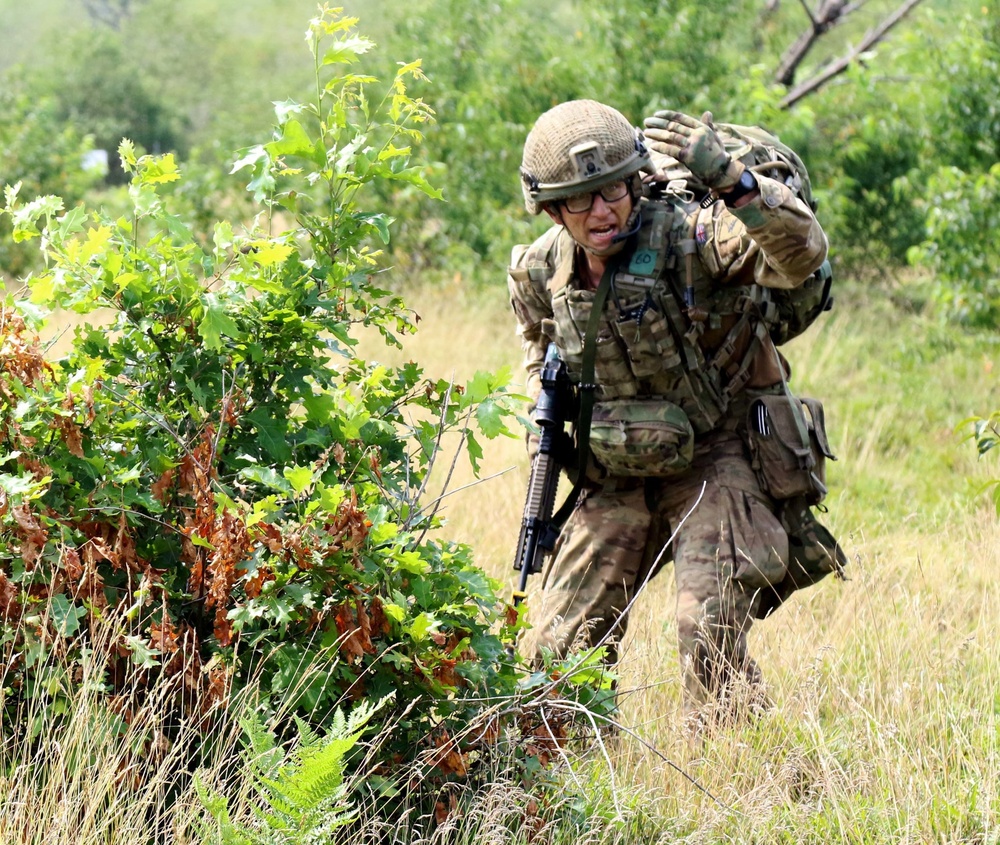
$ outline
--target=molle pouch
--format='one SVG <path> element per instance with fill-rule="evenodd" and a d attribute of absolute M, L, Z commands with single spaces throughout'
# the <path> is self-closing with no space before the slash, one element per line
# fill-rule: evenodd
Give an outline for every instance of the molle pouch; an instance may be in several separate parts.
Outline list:
<path fill-rule="evenodd" d="M 785 500 L 802 495 L 811 506 L 819 503 L 826 497 L 825 470 L 825 459 L 836 460 L 830 449 L 825 426 L 825 417 L 822 404 L 816 399 L 799 399 L 787 393 L 773 395 L 762 395 L 752 401 L 748 413 L 748 437 L 753 465 L 764 490 L 775 500 Z"/>
<path fill-rule="evenodd" d="M 594 457 L 610 476 L 667 477 L 680 473 L 690 466 L 694 451 L 694 433 L 688 418 L 679 406 L 662 399 L 620 399 L 597 402 L 593 408 L 589 442 Z"/>
<path fill-rule="evenodd" d="M 553 297 L 553 337 L 563 356 L 572 377 L 578 381 L 581 375 L 584 350 L 584 342 L 594 297 L 591 292 L 567 291 L 566 294 Z M 602 319 L 595 340 L 594 379 L 598 386 L 598 397 L 617 398 L 634 396 L 638 391 L 638 384 L 629 366 L 627 355 L 619 338 L 614 332 L 606 319 Z"/>
<path fill-rule="evenodd" d="M 636 396 L 639 386 L 629 366 L 626 354 L 619 339 L 606 324 L 602 324 L 595 341 L 595 358 L 594 369 L 598 396 L 605 399 L 616 399 Z"/>
<path fill-rule="evenodd" d="M 650 295 L 647 294 L 633 303 L 621 304 L 613 329 L 627 351 L 628 363 L 633 375 L 638 379 L 650 378 L 664 371 L 680 366 L 681 358 L 675 347 L 665 315 L 660 312 Z"/>
<path fill-rule="evenodd" d="M 553 317 L 550 324 L 545 324 L 545 331 L 555 342 L 569 370 L 578 378 L 582 367 L 583 347 L 583 337 L 578 331 L 574 322 L 570 308 L 565 295 L 560 295 L 552 298 Z"/>

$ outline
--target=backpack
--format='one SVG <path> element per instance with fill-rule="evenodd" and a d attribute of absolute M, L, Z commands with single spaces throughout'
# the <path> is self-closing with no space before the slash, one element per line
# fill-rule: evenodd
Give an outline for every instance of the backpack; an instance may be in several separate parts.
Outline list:
<path fill-rule="evenodd" d="M 759 127 L 713 122 L 713 126 L 722 138 L 729 153 L 755 172 L 784 183 L 816 213 L 817 204 L 806 167 L 798 155 L 774 135 Z M 771 338 L 776 345 L 781 345 L 800 335 L 824 312 L 832 308 L 832 270 L 829 260 L 825 260 L 822 266 L 799 287 L 792 289 L 777 289 L 755 286 L 755 293 Z M 684 178 L 697 195 L 704 194 L 708 203 L 713 201 L 706 186 L 700 185 L 680 163 L 661 155 L 659 167 L 667 178 L 676 177 Z"/>
<path fill-rule="evenodd" d="M 799 156 L 772 134 L 758 127 L 723 123 L 716 126 L 732 155 L 754 171 L 784 183 L 815 212 L 818 204 L 813 194 L 807 169 Z M 774 317 L 764 316 L 770 325 L 771 338 L 777 344 L 782 344 L 801 334 L 824 312 L 832 308 L 832 269 L 828 259 L 799 287 L 789 290 L 768 289 L 769 298 L 776 311 Z"/>

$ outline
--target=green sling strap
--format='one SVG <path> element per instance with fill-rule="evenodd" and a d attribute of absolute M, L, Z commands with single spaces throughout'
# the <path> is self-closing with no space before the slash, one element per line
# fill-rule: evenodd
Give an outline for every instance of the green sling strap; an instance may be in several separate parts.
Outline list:
<path fill-rule="evenodd" d="M 579 388 L 579 414 L 576 428 L 578 449 L 577 474 L 570 492 L 559 509 L 552 517 L 552 524 L 557 530 L 561 528 L 572 511 L 583 487 L 589 458 L 589 439 L 596 388 L 595 378 L 596 336 L 613 277 L 618 267 L 619 261 L 616 255 L 608 263 L 595 293 L 584 341 Z"/>

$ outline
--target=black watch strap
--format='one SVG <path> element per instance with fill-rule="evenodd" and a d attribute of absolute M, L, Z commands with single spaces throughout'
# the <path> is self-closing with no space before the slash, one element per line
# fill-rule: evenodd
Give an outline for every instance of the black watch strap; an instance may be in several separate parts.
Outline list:
<path fill-rule="evenodd" d="M 739 180 L 736 184 L 730 191 L 719 194 L 728 207 L 738 200 L 748 194 L 758 189 L 758 182 L 753 172 L 748 168 L 742 172 Z"/>

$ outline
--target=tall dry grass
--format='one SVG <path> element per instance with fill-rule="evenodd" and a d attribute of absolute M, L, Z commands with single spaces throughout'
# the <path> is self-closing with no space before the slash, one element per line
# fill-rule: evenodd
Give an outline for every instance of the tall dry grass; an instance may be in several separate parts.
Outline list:
<path fill-rule="evenodd" d="M 45 619 L 22 619 L 22 624 L 32 630 L 35 690 L 23 697 L 15 664 L 26 656 L 17 653 L 11 640 L 0 644 L 0 711 L 12 721 L 3 728 L 4 741 L 0 751 L 0 844 L 29 843 L 52 845 L 169 841 L 195 803 L 193 794 L 183 786 L 184 775 L 200 765 L 223 771 L 238 744 L 239 728 L 225 713 L 214 721 L 216 743 L 209 755 L 203 745 L 203 732 L 187 719 L 177 719 L 177 697 L 184 694 L 177 677 L 167 678 L 148 686 L 140 668 L 134 666 L 136 696 L 107 695 L 104 655 L 130 632 L 127 621 L 104 618 L 92 632 L 88 658 L 70 661 L 60 654 L 56 642 L 36 633 L 48 629 Z"/>
<path fill-rule="evenodd" d="M 791 598 L 776 615 L 753 628 L 750 645 L 766 676 L 774 707 L 754 721 L 722 728 L 690 746 L 681 720 L 673 586 L 668 566 L 636 602 L 622 652 L 620 718 L 625 730 L 567 758 L 565 789 L 533 841 L 559 843 L 947 843 L 1000 842 L 1000 629 L 1000 527 L 996 514 L 976 490 L 1000 470 L 962 442 L 954 427 L 963 417 L 1000 407 L 1000 391 L 992 377 L 999 353 L 991 339 L 954 333 L 849 289 L 837 312 L 788 348 L 797 391 L 824 398 L 838 462 L 830 467 L 831 491 L 824 520 L 844 544 L 851 560 L 846 583 L 828 580 Z M 174 774 L 197 757 L 193 734 L 177 729 L 154 766 L 137 764 L 130 748 L 157 729 L 155 695 L 132 729 L 108 728 L 98 691 L 79 683 L 67 720 L 32 743 L 3 747 L 0 769 L 0 842 L 194 842 L 199 805 L 190 791 L 166 802 Z M 520 355 L 502 287 L 476 293 L 458 284 L 411 291 L 407 299 L 420 316 L 420 329 L 400 353 L 366 339 L 365 355 L 386 361 L 417 360 L 435 377 L 467 379 L 478 370 L 509 366 L 520 379 Z M 527 466 L 522 440 L 501 438 L 486 444 L 481 481 L 460 457 L 442 503 L 447 535 L 473 545 L 480 567 L 513 586 L 512 556 L 521 517 Z M 470 810 L 429 834 L 398 826 L 380 831 L 392 842 L 515 845 L 532 841 L 521 810 L 531 799 L 498 768 L 496 786 L 470 799 Z M 232 768 L 239 731 L 230 724 L 214 774 L 219 782 L 236 783 L 234 811 L 250 813 L 253 797 Z M 446 461 L 435 470 L 439 479 L 451 472 Z"/>
<path fill-rule="evenodd" d="M 829 579 L 799 594 L 751 632 L 751 649 L 765 671 L 774 708 L 754 723 L 723 729 L 696 748 L 689 747 L 681 717 L 670 567 L 649 585 L 632 612 L 621 669 L 621 721 L 644 741 L 617 739 L 610 770 L 599 753 L 588 762 L 596 803 L 619 817 L 593 841 L 787 842 L 1000 842 L 1000 648 L 1000 522 L 979 490 L 1000 468 L 980 459 L 954 428 L 964 418 L 1000 407 L 1000 391 L 993 376 L 1000 354 L 990 338 L 969 336 L 898 310 L 859 289 L 848 289 L 836 311 L 785 350 L 793 365 L 793 388 L 824 399 L 837 462 L 829 468 L 831 491 L 823 520 L 841 540 L 851 560 L 846 582 Z M 520 355 L 502 287 L 474 295 L 458 287 L 414 292 L 409 301 L 422 316 L 419 334 L 407 344 L 407 354 L 438 375 L 470 376 L 477 369 L 508 365 L 520 379 Z M 521 441 L 490 442 L 483 474 L 507 471 L 449 497 L 447 533 L 473 544 L 481 567 L 512 584 L 511 560 L 521 516 L 527 465 Z"/>

